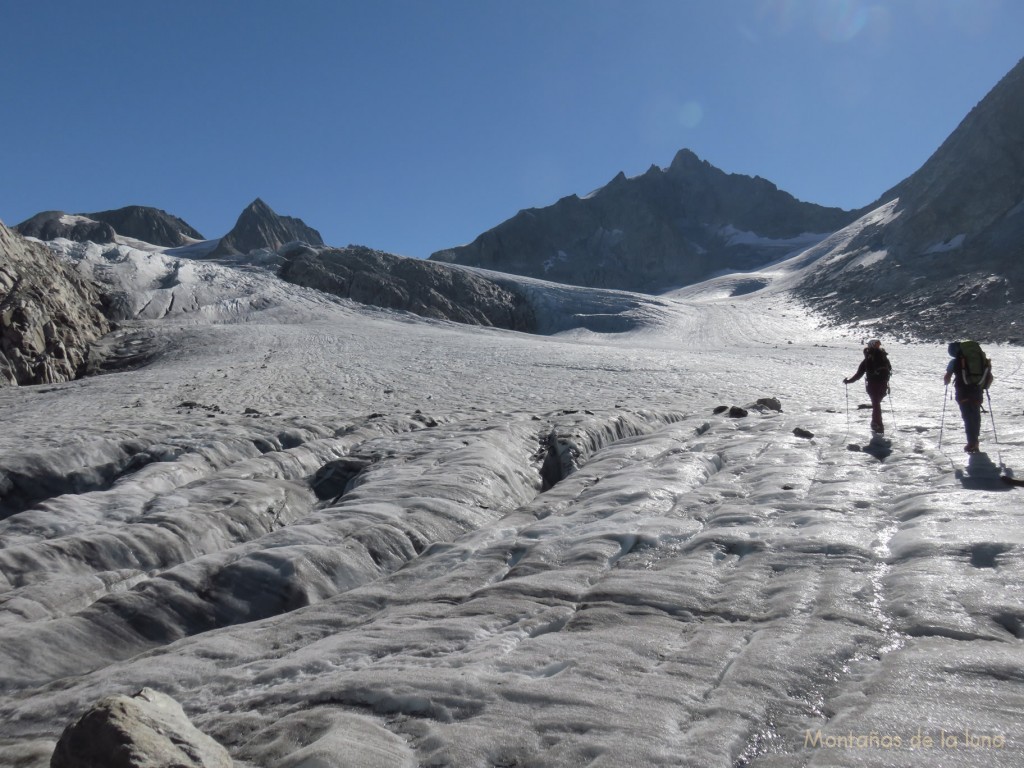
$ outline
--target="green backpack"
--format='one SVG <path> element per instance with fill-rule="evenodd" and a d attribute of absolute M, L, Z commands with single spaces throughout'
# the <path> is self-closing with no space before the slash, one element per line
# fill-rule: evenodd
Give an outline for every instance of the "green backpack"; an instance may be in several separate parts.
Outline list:
<path fill-rule="evenodd" d="M 966 385 L 979 386 L 987 390 L 992 382 L 991 363 L 977 342 L 968 340 L 960 342 L 959 346 L 960 374 L 962 380 Z"/>

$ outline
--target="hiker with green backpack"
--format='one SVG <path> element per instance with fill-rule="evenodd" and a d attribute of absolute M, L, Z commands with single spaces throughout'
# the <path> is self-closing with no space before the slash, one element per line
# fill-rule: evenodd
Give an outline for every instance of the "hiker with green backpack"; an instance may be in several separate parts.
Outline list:
<path fill-rule="evenodd" d="M 981 420 L 981 413 L 985 392 L 993 381 L 991 363 L 978 343 L 974 341 L 951 342 L 946 350 L 952 359 L 948 363 L 944 379 L 947 389 L 951 380 L 955 382 L 955 396 L 961 412 L 967 440 L 964 450 L 969 453 L 977 453 L 979 449 Z"/>

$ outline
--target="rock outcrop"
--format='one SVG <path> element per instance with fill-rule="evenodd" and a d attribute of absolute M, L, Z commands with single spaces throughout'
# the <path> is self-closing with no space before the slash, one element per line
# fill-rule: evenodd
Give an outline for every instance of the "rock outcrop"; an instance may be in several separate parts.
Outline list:
<path fill-rule="evenodd" d="M 102 301 L 99 291 L 42 245 L 24 239 L 0 223 L 0 385 L 11 384 L 22 385 L 59 382 L 76 378 L 84 372 L 89 355 L 90 345 L 109 331 L 109 322 L 101 311 Z"/>
<path fill-rule="evenodd" d="M 147 687 L 132 696 L 118 695 L 104 698 L 74 723 L 67 727 L 58 742 L 50 762 L 52 768 L 172 768 L 231 768 L 233 763 L 227 751 L 210 737 L 195 728 L 177 702 L 168 696 Z"/>
<path fill-rule="evenodd" d="M 856 213 L 801 202 L 762 178 L 724 173 L 687 150 L 681 150 L 666 170 L 652 166 L 645 174 L 631 179 L 621 173 L 607 185 L 584 198 L 569 196 L 546 208 L 526 210 L 482 235 L 468 245 L 436 252 L 431 260 L 478 267 L 569 284 L 655 293 L 699 281 L 725 269 L 752 269 L 807 246 L 856 219 Z"/>
<path fill-rule="evenodd" d="M 278 274 L 282 279 L 366 304 L 385 308 L 404 310 L 421 316 L 464 323 L 532 332 L 536 325 L 533 312 L 522 297 L 490 280 L 466 270 L 426 261 L 394 255 L 357 246 L 341 249 L 321 249 L 299 247 L 283 252 L 285 260 Z"/>
<path fill-rule="evenodd" d="M 120 235 L 155 245 L 173 248 L 183 246 L 195 241 L 205 239 L 200 233 L 183 220 L 160 209 L 144 206 L 128 206 L 113 210 L 81 214 L 89 219 L 108 224 Z"/>
<path fill-rule="evenodd" d="M 870 320 L 874 332 L 937 340 L 969 337 L 984 341 L 1024 342 L 1024 327 L 1017 327 L 1024 304 L 1024 133 L 1024 59 L 993 88 L 918 171 L 879 198 L 871 218 L 859 223 L 857 234 L 825 258 L 798 289 L 799 294 L 841 323 Z"/>
<path fill-rule="evenodd" d="M 275 250 L 293 241 L 299 241 L 312 246 L 324 246 L 321 236 L 315 229 L 309 227 L 300 219 L 276 214 L 265 202 L 257 197 L 241 214 L 232 230 L 222 238 L 210 255 L 214 257 L 243 255 L 258 249 L 270 249 Z"/>
<path fill-rule="evenodd" d="M 79 242 L 113 243 L 116 235 L 114 228 L 109 224 L 76 214 L 68 214 L 62 211 L 44 211 L 15 226 L 14 231 L 25 237 L 31 237 L 46 241 L 63 238 Z"/>

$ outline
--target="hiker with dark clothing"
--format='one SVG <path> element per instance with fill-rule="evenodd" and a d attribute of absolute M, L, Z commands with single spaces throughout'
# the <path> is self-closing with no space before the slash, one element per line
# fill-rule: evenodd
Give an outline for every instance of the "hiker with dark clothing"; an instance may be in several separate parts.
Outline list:
<path fill-rule="evenodd" d="M 884 428 L 881 403 L 888 391 L 888 384 L 891 373 L 891 368 L 886 351 L 882 348 L 880 340 L 871 339 L 864 349 L 864 357 L 855 374 L 851 377 L 843 379 L 844 384 L 854 383 L 865 376 L 865 387 L 872 405 L 871 429 L 877 433 L 884 433 Z"/>
<path fill-rule="evenodd" d="M 961 412 L 967 441 L 964 450 L 969 453 L 979 452 L 981 421 L 981 414 L 985 392 L 993 380 L 991 372 L 991 364 L 979 345 L 975 341 L 951 342 L 947 348 L 950 359 L 944 377 L 944 383 L 948 386 L 952 380 L 955 384 L 955 397 Z"/>

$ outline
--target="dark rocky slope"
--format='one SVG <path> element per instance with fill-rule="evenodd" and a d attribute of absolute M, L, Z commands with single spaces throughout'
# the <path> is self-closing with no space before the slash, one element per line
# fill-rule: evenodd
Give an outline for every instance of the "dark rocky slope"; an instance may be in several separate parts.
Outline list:
<path fill-rule="evenodd" d="M 893 204 L 892 214 L 865 228 L 809 276 L 799 288 L 797 293 L 841 323 L 874 319 L 872 326 L 881 332 L 938 340 L 968 336 L 990 341 L 1024 342 L 1024 241 L 1024 59 L 993 88 L 918 171 L 879 198 L 876 205 Z"/>
<path fill-rule="evenodd" d="M 315 249 L 299 247 L 284 252 L 284 261 L 278 275 L 287 281 L 374 306 L 408 311 L 421 316 L 464 323 L 531 332 L 537 327 L 533 312 L 522 297 L 492 281 L 468 271 L 426 261 L 398 256 L 357 246 L 340 249 Z"/>
<path fill-rule="evenodd" d="M 472 244 L 433 253 L 432 260 L 478 267 L 570 284 L 656 293 L 702 280 L 723 269 L 754 269 L 815 240 L 809 234 L 827 235 L 857 218 L 855 213 L 801 202 L 762 178 L 725 173 L 683 149 L 665 171 L 653 166 L 644 175 L 630 179 L 621 173 L 606 186 L 584 198 L 569 196 L 546 208 L 525 210 L 477 238 Z"/>
<path fill-rule="evenodd" d="M 186 245 L 193 241 L 206 239 L 200 233 L 183 220 L 160 209 L 143 206 L 129 206 L 113 210 L 82 214 L 85 217 L 108 224 L 120 235 L 165 247 L 178 247 Z"/>
<path fill-rule="evenodd" d="M 14 231 L 23 236 L 48 241 L 62 238 L 80 242 L 110 243 L 115 241 L 116 232 L 110 224 L 74 214 L 67 214 L 62 211 L 44 211 L 33 216 L 15 226 Z"/>

